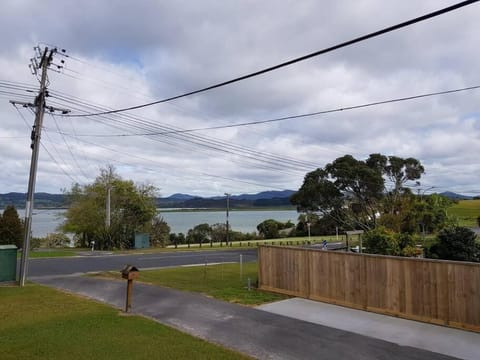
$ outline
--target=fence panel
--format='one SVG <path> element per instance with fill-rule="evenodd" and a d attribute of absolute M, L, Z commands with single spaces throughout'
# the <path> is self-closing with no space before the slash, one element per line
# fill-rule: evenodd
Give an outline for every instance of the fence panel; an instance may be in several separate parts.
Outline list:
<path fill-rule="evenodd" d="M 259 250 L 259 286 L 263 289 L 365 310 L 439 324 L 480 331 L 480 264 L 446 261 L 336 252 L 292 247 L 262 246 Z"/>

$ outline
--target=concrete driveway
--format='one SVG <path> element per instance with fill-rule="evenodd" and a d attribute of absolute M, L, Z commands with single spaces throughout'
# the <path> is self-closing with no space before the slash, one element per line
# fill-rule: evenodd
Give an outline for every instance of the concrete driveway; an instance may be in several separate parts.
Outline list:
<path fill-rule="evenodd" d="M 260 306 L 257 308 L 265 311 L 330 327 L 383 340 L 401 345 L 437 352 L 459 358 L 464 359 L 476 360 L 480 358 L 480 334 L 471 332 L 383 315 L 299 298 L 294 298 Z"/>

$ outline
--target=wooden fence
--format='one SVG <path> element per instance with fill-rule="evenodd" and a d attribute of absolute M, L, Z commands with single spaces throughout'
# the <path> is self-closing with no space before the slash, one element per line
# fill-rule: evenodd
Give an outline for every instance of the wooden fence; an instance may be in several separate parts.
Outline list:
<path fill-rule="evenodd" d="M 359 309 L 480 332 L 480 264 L 470 263 L 349 253 L 290 247 L 268 246 L 260 246 L 259 251 L 259 287 L 262 289 Z"/>

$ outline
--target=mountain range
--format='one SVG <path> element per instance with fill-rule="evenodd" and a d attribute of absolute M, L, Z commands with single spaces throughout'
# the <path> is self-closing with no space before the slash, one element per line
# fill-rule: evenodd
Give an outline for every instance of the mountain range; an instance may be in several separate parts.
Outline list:
<path fill-rule="evenodd" d="M 229 204 L 231 208 L 239 208 L 291 206 L 289 199 L 291 195 L 296 192 L 292 190 L 285 190 L 283 191 L 267 191 L 254 194 L 231 195 L 229 198 Z M 156 198 L 156 203 L 158 207 L 163 208 L 226 208 L 226 196 L 206 197 L 202 197 L 185 194 L 177 193 L 166 197 L 160 197 Z M 63 194 L 35 193 L 35 208 L 60 208 L 67 207 L 67 197 Z M 25 208 L 26 197 L 25 193 L 10 192 L 12 193 L 0 194 L 0 210 L 9 205 L 13 205 L 18 208 Z"/>

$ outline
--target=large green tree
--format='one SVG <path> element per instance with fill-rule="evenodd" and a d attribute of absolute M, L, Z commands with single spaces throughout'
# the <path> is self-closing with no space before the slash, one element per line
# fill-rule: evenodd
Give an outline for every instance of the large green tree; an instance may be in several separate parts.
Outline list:
<path fill-rule="evenodd" d="M 425 170 L 418 160 L 411 158 L 405 159 L 393 156 L 388 157 L 380 154 L 372 154 L 365 160 L 358 160 L 350 155 L 341 156 L 325 166 L 307 174 L 299 191 L 291 197 L 291 202 L 296 205 L 299 212 L 314 213 L 320 213 L 324 218 L 329 217 L 335 221 L 336 225 L 345 229 L 361 229 L 368 230 L 374 228 L 377 224 L 378 217 L 388 213 L 395 215 L 403 211 L 402 207 L 409 204 L 403 200 L 404 195 L 410 195 L 411 191 L 405 186 L 407 182 L 418 180 Z M 388 190 L 385 185 L 386 179 L 394 184 L 393 189 Z M 390 219 L 389 223 L 396 224 L 399 219 Z"/>
<path fill-rule="evenodd" d="M 81 246 L 89 246 L 90 242 L 95 240 L 95 247 L 100 249 L 129 248 L 133 245 L 135 232 L 148 232 L 151 228 L 152 221 L 156 215 L 155 196 L 156 190 L 153 186 L 145 185 L 137 185 L 132 181 L 123 179 L 118 175 L 113 167 L 109 166 L 100 170 L 100 173 L 92 184 L 82 186 L 77 184 L 68 192 L 70 204 L 69 208 L 65 214 L 65 221 L 61 228 L 64 232 L 75 233 Z M 110 192 L 110 226 L 106 226 L 106 205 L 108 192 Z"/>
<path fill-rule="evenodd" d="M 7 205 L 2 215 L 0 215 L 0 244 L 11 244 L 15 245 L 19 248 L 21 248 L 23 243 L 24 229 L 23 223 L 20 218 L 16 209 L 13 205 Z"/>

